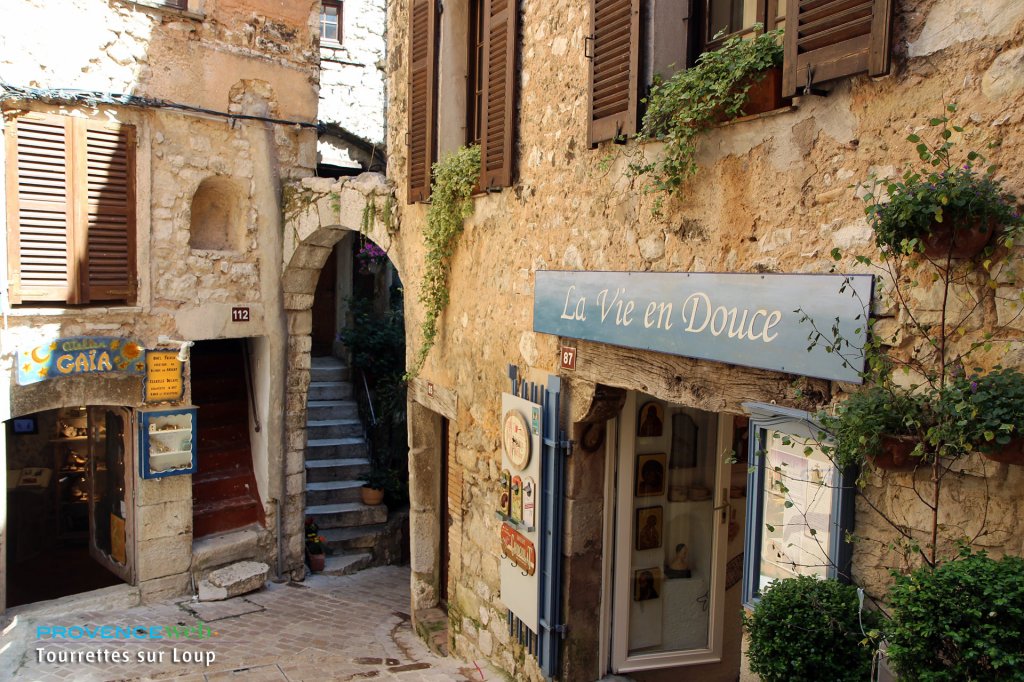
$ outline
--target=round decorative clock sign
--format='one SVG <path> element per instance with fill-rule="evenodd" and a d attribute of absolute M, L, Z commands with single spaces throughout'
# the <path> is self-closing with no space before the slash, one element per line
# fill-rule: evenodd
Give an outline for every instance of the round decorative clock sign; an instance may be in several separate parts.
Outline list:
<path fill-rule="evenodd" d="M 502 437 L 503 446 L 511 466 L 517 470 L 522 470 L 529 464 L 531 452 L 531 440 L 529 428 L 525 419 L 520 412 L 511 409 L 504 418 Z"/>

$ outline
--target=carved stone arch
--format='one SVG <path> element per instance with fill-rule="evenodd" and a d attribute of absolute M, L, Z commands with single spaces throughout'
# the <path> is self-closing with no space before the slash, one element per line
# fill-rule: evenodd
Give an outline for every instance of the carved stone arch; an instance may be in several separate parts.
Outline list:
<path fill-rule="evenodd" d="M 286 407 L 285 420 L 286 495 L 283 511 L 283 534 L 287 541 L 285 553 L 286 566 L 291 570 L 302 570 L 305 497 L 303 472 L 306 442 L 307 396 L 310 381 L 312 314 L 314 294 L 321 271 L 335 244 L 348 234 L 362 232 L 385 250 L 400 275 L 403 269 L 397 226 L 386 226 L 382 216 L 385 202 L 393 201 L 393 190 L 379 173 L 365 173 L 356 177 L 337 180 L 321 178 L 307 178 L 296 184 L 285 188 L 282 199 L 284 222 L 284 241 L 282 265 L 282 287 L 287 325 Z M 378 216 L 364 231 L 364 211 L 368 202 L 375 202 Z"/>

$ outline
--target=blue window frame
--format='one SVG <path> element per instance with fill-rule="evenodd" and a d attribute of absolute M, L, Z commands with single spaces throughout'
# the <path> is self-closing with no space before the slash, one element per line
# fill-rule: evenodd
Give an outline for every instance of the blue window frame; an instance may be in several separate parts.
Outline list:
<path fill-rule="evenodd" d="M 752 606 L 759 599 L 760 591 L 770 580 L 809 574 L 846 581 L 849 577 L 851 547 L 846 538 L 853 526 L 854 472 L 840 472 L 821 451 L 822 429 L 807 412 L 761 403 L 746 403 L 742 406 L 750 414 L 748 491 L 742 598 L 745 605 Z"/>

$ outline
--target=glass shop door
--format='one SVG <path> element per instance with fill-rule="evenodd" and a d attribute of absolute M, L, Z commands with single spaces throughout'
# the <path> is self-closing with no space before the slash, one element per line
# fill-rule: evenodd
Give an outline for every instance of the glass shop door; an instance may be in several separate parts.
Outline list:
<path fill-rule="evenodd" d="M 732 447 L 732 417 L 676 405 L 631 391 L 618 421 L 618 465 L 616 497 L 611 666 L 615 673 L 718 662 L 722 659 L 724 611 L 726 542 L 730 513 L 729 503 L 728 452 Z"/>
<path fill-rule="evenodd" d="M 89 407 L 89 498 L 90 556 L 126 582 L 133 583 L 133 496 L 131 487 L 134 479 L 132 432 L 129 412 L 122 407 Z"/>

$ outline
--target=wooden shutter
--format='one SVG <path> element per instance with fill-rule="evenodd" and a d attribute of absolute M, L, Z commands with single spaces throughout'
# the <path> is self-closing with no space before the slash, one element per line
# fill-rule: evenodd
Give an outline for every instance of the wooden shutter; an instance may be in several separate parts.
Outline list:
<path fill-rule="evenodd" d="M 892 0 L 787 0 L 783 86 L 783 96 L 793 96 L 808 83 L 809 71 L 812 83 L 821 83 L 843 77 L 866 72 L 873 76 L 881 75 L 889 71 L 892 16 Z"/>
<path fill-rule="evenodd" d="M 482 102 L 481 163 L 480 188 L 486 188 L 511 186 L 513 148 L 514 142 L 514 95 L 517 34 L 517 0 L 484 0 L 484 77 Z"/>
<path fill-rule="evenodd" d="M 638 94 L 640 0 L 591 0 L 591 35 L 588 41 L 589 45 L 591 95 L 588 140 L 591 146 L 601 141 L 635 133 L 637 128 Z"/>
<path fill-rule="evenodd" d="M 84 190 L 77 195 L 76 204 L 88 234 L 81 252 L 79 277 L 83 301 L 131 300 L 134 296 L 135 232 L 135 130 L 130 126 L 106 125 L 82 120 L 80 135 L 83 171 L 80 186 Z"/>
<path fill-rule="evenodd" d="M 69 192 L 72 185 L 69 141 L 72 118 L 31 114 L 17 118 L 9 124 L 7 138 L 7 170 L 9 293 L 12 304 L 27 301 L 68 301 L 74 299 L 72 277 L 68 266 L 74 255 L 73 208 Z"/>
<path fill-rule="evenodd" d="M 73 304 L 94 301 L 130 301 L 134 295 L 135 267 L 135 141 L 134 128 L 63 116 L 28 114 L 15 120 L 9 128 L 7 185 L 10 297 L 13 304 L 28 301 L 59 301 Z"/>
<path fill-rule="evenodd" d="M 431 168 L 435 155 L 436 79 L 436 33 L 437 21 L 436 0 L 412 0 L 410 27 L 409 59 L 408 154 L 408 203 L 426 200 L 430 195 Z"/>

